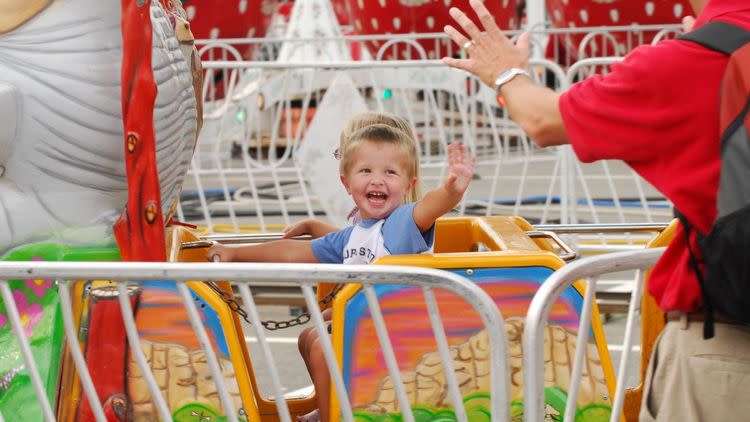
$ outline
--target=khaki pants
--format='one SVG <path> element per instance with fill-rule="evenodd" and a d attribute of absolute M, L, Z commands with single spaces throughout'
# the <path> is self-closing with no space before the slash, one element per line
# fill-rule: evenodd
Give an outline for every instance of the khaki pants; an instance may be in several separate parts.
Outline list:
<path fill-rule="evenodd" d="M 703 322 L 668 322 L 658 341 L 650 360 L 645 383 L 644 396 L 639 417 L 640 421 L 651 421 L 688 422 L 733 421 L 750 420 L 750 327 L 726 324 L 715 324 L 715 337 L 709 340 L 703 340 Z"/>

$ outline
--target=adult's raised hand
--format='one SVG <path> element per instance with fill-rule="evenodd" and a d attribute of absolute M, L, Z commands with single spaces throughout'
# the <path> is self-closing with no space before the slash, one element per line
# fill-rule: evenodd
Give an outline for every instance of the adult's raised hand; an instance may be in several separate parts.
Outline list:
<path fill-rule="evenodd" d="M 480 26 L 476 25 L 464 12 L 454 7 L 449 10 L 451 16 L 470 38 L 466 37 L 452 25 L 445 25 L 444 30 L 457 45 L 466 50 L 467 58 L 463 59 L 445 57 L 441 60 L 448 66 L 464 70 L 476 76 L 484 83 L 493 88 L 495 79 L 504 71 L 513 67 L 524 69 L 528 68 L 529 48 L 529 37 L 527 32 L 521 35 L 515 45 L 499 28 L 491 14 L 480 0 L 470 0 L 470 4 L 479 18 Z"/>

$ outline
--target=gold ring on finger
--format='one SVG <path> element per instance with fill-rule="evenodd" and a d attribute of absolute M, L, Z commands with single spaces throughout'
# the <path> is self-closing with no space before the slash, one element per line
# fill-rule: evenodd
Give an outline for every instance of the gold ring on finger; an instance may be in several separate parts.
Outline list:
<path fill-rule="evenodd" d="M 469 48 L 475 45 L 475 43 L 473 40 L 469 40 L 465 42 L 462 47 L 463 47 L 463 49 L 468 51 Z"/>

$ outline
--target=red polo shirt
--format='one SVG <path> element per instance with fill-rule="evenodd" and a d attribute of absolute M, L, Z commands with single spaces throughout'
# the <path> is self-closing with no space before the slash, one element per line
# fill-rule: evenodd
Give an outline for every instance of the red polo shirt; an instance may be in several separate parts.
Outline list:
<path fill-rule="evenodd" d="M 570 142 L 579 159 L 585 162 L 607 159 L 621 159 L 664 194 L 700 231 L 707 232 L 717 213 L 716 202 L 720 170 L 718 114 L 720 84 L 728 57 L 690 42 L 670 40 L 636 48 L 606 76 L 594 76 L 574 85 L 560 97 L 559 106 Z M 648 289 L 663 310 L 695 311 L 702 303 L 698 281 L 690 266 L 684 234 L 680 229 L 651 274 Z M 750 0 L 711 0 L 698 17 L 695 27 L 714 20 L 737 24 L 750 30 Z"/>

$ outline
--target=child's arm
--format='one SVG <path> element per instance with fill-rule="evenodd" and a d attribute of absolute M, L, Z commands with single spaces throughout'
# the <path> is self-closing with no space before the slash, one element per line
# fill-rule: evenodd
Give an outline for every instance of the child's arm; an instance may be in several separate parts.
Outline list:
<path fill-rule="evenodd" d="M 450 211 L 459 203 L 471 181 L 476 161 L 476 156 L 469 157 L 468 149 L 462 143 L 454 142 L 449 145 L 448 150 L 449 173 L 442 187 L 429 192 L 414 206 L 413 217 L 416 224 L 422 233 L 427 231 L 434 223 L 437 218 Z"/>
<path fill-rule="evenodd" d="M 205 255 L 209 261 L 213 261 L 214 257 L 218 257 L 221 262 L 284 262 L 307 263 L 317 263 L 319 262 L 313 252 L 310 241 L 286 239 L 259 244 L 237 246 L 216 244 L 210 247 Z"/>
<path fill-rule="evenodd" d="M 287 239 L 302 235 L 308 234 L 313 238 L 319 238 L 329 233 L 341 230 L 338 228 L 315 219 L 305 219 L 288 226 L 283 230 L 283 238 Z"/>

